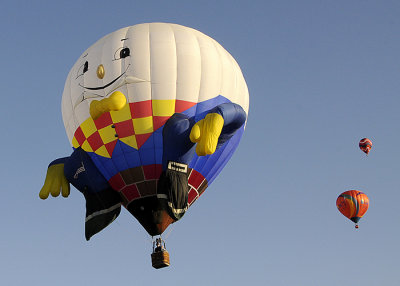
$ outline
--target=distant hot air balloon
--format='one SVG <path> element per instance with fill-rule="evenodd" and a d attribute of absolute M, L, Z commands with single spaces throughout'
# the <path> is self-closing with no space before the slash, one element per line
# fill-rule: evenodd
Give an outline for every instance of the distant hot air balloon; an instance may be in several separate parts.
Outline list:
<path fill-rule="evenodd" d="M 232 156 L 239 143 L 245 128 L 249 103 L 248 89 L 240 67 L 231 55 L 217 42 L 199 31 L 179 25 L 166 23 L 146 23 L 120 29 L 102 38 L 84 52 L 72 68 L 65 83 L 62 101 L 62 113 L 64 124 L 73 152 L 70 156 L 58 159 L 50 163 L 40 197 L 45 200 L 49 194 L 69 196 L 69 183 L 82 192 L 86 200 L 85 236 L 87 240 L 107 226 L 119 215 L 122 205 L 134 216 L 151 236 L 161 235 L 170 224 L 178 221 L 216 178 Z"/>
<path fill-rule="evenodd" d="M 337 198 L 336 205 L 339 211 L 345 216 L 355 223 L 356 223 L 355 227 L 358 228 L 358 222 L 368 209 L 369 205 L 369 200 L 367 196 L 363 192 L 356 190 L 350 190 L 345 192 L 344 192 Z"/>
<path fill-rule="evenodd" d="M 359 147 L 362 151 L 368 155 L 370 151 L 372 148 L 372 142 L 371 140 L 367 138 L 362 138 L 364 139 L 361 139 L 359 143 Z"/>

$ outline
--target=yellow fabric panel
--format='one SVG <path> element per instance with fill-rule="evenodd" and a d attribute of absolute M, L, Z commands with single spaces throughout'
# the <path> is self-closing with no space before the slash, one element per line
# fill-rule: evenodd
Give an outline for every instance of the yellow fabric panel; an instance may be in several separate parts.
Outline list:
<path fill-rule="evenodd" d="M 128 120 L 132 118 L 132 117 L 130 109 L 129 104 L 125 104 L 125 105 L 121 110 L 117 111 L 110 111 L 110 114 L 113 122 L 116 123 Z"/>
<path fill-rule="evenodd" d="M 78 148 L 80 146 L 75 137 L 72 139 L 72 145 L 74 148 Z"/>
<path fill-rule="evenodd" d="M 120 138 L 119 140 L 132 147 L 136 149 L 138 149 L 137 144 L 136 138 L 133 134 L 132 136 L 124 137 L 125 138 Z"/>
<path fill-rule="evenodd" d="M 92 118 L 89 118 L 83 122 L 80 127 L 81 127 L 82 131 L 84 134 L 86 138 L 87 138 L 94 133 L 97 129 Z"/>
<path fill-rule="evenodd" d="M 91 146 L 89 144 L 87 140 L 86 139 L 82 145 L 82 149 L 87 152 L 93 152 L 93 150 Z"/>
<path fill-rule="evenodd" d="M 112 128 L 108 126 L 108 127 L 103 128 L 98 130 L 99 134 L 101 138 L 105 145 L 106 144 L 116 140 L 115 133 L 116 135 L 115 129 Z"/>
<path fill-rule="evenodd" d="M 104 145 L 102 146 L 94 152 L 99 155 L 107 158 L 111 158 L 111 157 L 108 152 L 105 146 Z"/>
<path fill-rule="evenodd" d="M 175 112 L 175 100 L 152 100 L 153 117 L 154 116 L 172 116 Z"/>
<path fill-rule="evenodd" d="M 139 118 L 133 119 L 133 123 L 135 134 L 143 134 L 152 133 L 153 131 L 153 120 L 152 116 L 148 116 L 150 117 Z"/>

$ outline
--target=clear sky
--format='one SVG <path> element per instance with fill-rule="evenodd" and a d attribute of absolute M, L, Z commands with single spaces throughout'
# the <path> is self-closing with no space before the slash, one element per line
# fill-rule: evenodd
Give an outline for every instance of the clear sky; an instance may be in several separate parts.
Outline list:
<path fill-rule="evenodd" d="M 334 286 L 339 285 L 400 285 L 399 259 L 400 221 L 399 143 L 400 101 L 400 1 L 295 1 L 150 1 L 14 1 L 2 2 L 0 13 L 0 57 L 2 158 L 0 162 L 1 188 L 0 283 L 4 285 L 272 285 Z M 118 220 L 87 242 L 84 237 L 85 202 L 81 194 L 73 188 L 69 198 L 51 198 L 43 202 L 38 196 L 49 163 L 54 159 L 70 155 L 72 149 L 65 133 L 61 115 L 61 95 L 68 72 L 83 51 L 103 36 L 120 28 L 144 22 L 171 22 L 195 28 L 215 39 L 230 52 L 242 68 L 250 92 L 250 112 L 245 134 L 234 156 L 219 176 L 181 220 L 166 231 L 168 249 L 171 256 L 171 267 L 159 270 L 151 268 L 151 239 L 136 220 L 124 208 Z M 339 194 L 350 189 L 360 189 L 370 197 L 370 208 L 358 228 L 336 210 L 335 201 Z M 368 158 L 358 148 L 358 140 L 369 137 L 375 144 Z"/>

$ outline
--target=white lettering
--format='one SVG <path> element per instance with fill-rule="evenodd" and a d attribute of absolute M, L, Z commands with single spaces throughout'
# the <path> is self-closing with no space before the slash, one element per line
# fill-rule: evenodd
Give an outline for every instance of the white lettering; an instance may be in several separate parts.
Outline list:
<path fill-rule="evenodd" d="M 83 172 L 85 171 L 85 169 L 82 161 L 82 166 L 77 169 L 73 177 L 75 178 L 73 179 L 78 179 L 78 175 Z"/>

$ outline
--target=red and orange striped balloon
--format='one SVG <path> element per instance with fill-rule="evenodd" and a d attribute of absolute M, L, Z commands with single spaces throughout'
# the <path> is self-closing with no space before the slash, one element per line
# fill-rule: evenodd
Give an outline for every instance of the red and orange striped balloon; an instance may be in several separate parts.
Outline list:
<path fill-rule="evenodd" d="M 372 148 L 372 142 L 371 140 L 367 138 L 362 138 L 364 139 L 361 139 L 359 143 L 359 147 L 362 151 L 368 155 L 370 151 Z"/>
<path fill-rule="evenodd" d="M 369 205 L 369 200 L 367 196 L 363 192 L 356 190 L 351 190 L 344 192 L 337 198 L 336 205 L 339 211 L 345 216 L 351 220 L 356 224 L 356 228 L 358 228 L 357 222 L 361 219 L 368 209 Z"/>

